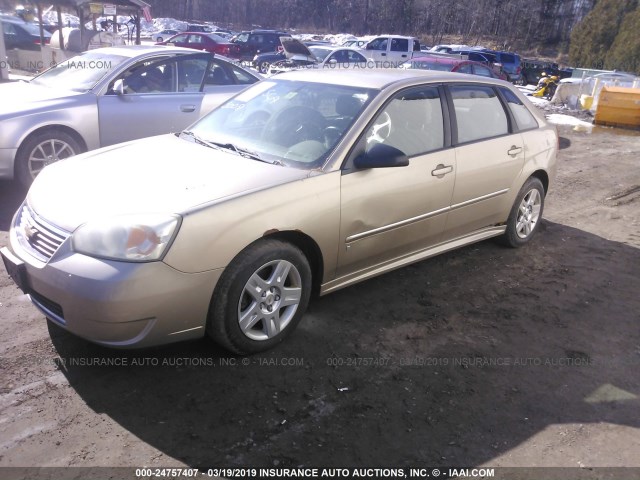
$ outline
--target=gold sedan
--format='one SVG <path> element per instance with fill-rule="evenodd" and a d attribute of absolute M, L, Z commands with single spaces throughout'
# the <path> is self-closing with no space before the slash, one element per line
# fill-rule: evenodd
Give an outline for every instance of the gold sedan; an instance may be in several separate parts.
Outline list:
<path fill-rule="evenodd" d="M 201 337 L 208 333 L 220 346 L 245 355 L 271 348 L 285 338 L 301 320 L 313 291 L 321 295 L 440 253 L 495 236 L 513 248 L 527 243 L 539 227 L 546 195 L 556 173 L 557 133 L 518 91 L 507 82 L 459 74 L 415 71 L 295 71 L 259 82 L 210 113 L 182 133 L 144 139 L 83 154 L 45 168 L 36 179 L 10 230 L 10 247 L 1 249 L 8 272 L 47 318 L 79 336 L 104 345 L 122 347 L 148 346 Z"/>

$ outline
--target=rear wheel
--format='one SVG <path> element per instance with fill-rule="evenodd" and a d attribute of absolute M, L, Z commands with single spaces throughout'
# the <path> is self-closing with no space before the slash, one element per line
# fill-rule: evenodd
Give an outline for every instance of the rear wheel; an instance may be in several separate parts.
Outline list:
<path fill-rule="evenodd" d="M 517 196 L 508 218 L 506 231 L 500 239 L 501 243 L 514 248 L 521 246 L 530 241 L 537 230 L 542 219 L 542 215 L 544 206 L 544 188 L 539 178 L 531 177 L 527 181 L 523 186 Z"/>
<path fill-rule="evenodd" d="M 263 61 L 259 63 L 258 67 L 258 71 L 262 74 L 267 74 L 269 69 L 270 63 L 269 61 Z"/>
<path fill-rule="evenodd" d="M 16 168 L 16 174 L 19 180 L 25 187 L 29 187 L 35 178 L 42 170 L 46 166 L 57 161 L 76 155 L 82 151 L 82 147 L 72 136 L 65 132 L 60 130 L 47 130 L 31 136 L 22 144 L 18 151 L 16 158 L 17 163 Z"/>
<path fill-rule="evenodd" d="M 208 328 L 209 335 L 224 348 L 239 354 L 251 354 L 269 349 L 279 343 L 295 329 L 306 309 L 310 297 L 312 276 L 308 260 L 298 248 L 288 243 L 277 240 L 264 240 L 252 245 L 239 254 L 227 267 L 216 287 L 213 297 L 209 315 Z"/>

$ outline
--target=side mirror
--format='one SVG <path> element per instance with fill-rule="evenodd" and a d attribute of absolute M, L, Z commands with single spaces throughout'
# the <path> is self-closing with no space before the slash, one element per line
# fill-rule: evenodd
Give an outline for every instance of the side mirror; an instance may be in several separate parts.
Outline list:
<path fill-rule="evenodd" d="M 365 47 L 366 50 L 373 50 L 373 45 L 371 44 L 367 44 Z"/>
<path fill-rule="evenodd" d="M 403 167 L 409 165 L 409 160 L 406 154 L 400 150 L 389 145 L 379 143 L 375 145 L 366 152 L 358 156 L 354 161 L 354 166 L 359 169 L 380 168 Z"/>
<path fill-rule="evenodd" d="M 113 92 L 118 95 L 124 95 L 124 83 L 123 79 L 119 79 L 114 82 L 112 89 Z"/>
<path fill-rule="evenodd" d="M 338 63 L 337 59 L 333 58 L 331 59 L 330 59 L 328 63 L 331 64 L 336 64 Z"/>

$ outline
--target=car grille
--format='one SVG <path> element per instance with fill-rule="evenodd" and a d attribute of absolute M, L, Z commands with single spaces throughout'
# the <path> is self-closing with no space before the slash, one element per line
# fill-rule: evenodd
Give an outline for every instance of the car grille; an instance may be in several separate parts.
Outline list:
<path fill-rule="evenodd" d="M 45 262 L 49 260 L 65 240 L 69 237 L 68 233 L 48 223 L 42 219 L 25 204 L 21 209 L 16 220 L 15 229 L 16 233 L 21 245 L 34 256 L 40 260 Z"/>

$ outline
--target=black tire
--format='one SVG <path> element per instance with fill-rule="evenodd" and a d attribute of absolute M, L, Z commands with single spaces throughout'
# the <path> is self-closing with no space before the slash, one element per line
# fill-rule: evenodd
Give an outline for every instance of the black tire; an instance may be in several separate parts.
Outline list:
<path fill-rule="evenodd" d="M 270 63 L 269 61 L 263 61 L 259 63 L 258 68 L 259 73 L 263 74 L 267 74 L 269 69 Z"/>
<path fill-rule="evenodd" d="M 521 86 L 527 86 L 528 84 L 528 82 L 526 76 L 523 74 L 522 73 L 520 79 L 516 83 Z"/>
<path fill-rule="evenodd" d="M 516 248 L 528 243 L 537 231 L 542 220 L 544 205 L 544 188 L 541 181 L 535 177 L 530 177 L 519 191 L 507 221 L 506 231 L 499 239 L 500 243 L 509 247 Z"/>
<path fill-rule="evenodd" d="M 40 132 L 30 136 L 23 143 L 18 150 L 16 157 L 16 165 L 15 169 L 17 178 L 22 185 L 28 188 L 41 169 L 45 166 L 56 161 L 81 153 L 83 149 L 76 139 L 64 131 L 55 129 Z M 36 158 L 43 158 L 37 161 Z"/>
<path fill-rule="evenodd" d="M 241 252 L 226 268 L 215 289 L 210 306 L 207 331 L 212 339 L 227 350 L 239 354 L 252 354 L 272 348 L 283 340 L 295 329 L 307 307 L 311 291 L 312 275 L 308 260 L 300 249 L 288 243 L 278 240 L 262 240 L 251 245 Z M 276 267 L 280 268 L 279 272 L 286 272 L 285 277 L 282 281 L 269 281 L 275 277 Z M 249 284 L 250 280 L 257 281 L 257 287 L 253 290 Z M 248 319 L 245 324 L 241 327 L 241 317 Z M 285 287 L 289 293 L 289 298 L 284 298 Z"/>
<path fill-rule="evenodd" d="M 163 37 L 159 37 L 156 39 L 156 43 L 164 42 L 163 41 Z"/>

